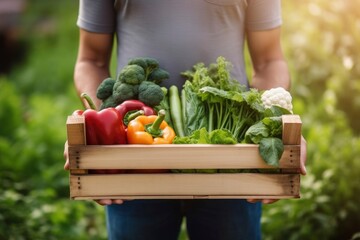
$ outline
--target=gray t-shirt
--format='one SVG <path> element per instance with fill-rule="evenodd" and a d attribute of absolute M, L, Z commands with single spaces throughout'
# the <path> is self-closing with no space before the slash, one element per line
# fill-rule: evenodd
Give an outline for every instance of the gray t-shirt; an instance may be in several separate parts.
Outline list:
<path fill-rule="evenodd" d="M 247 84 L 244 60 L 244 47 L 245 29 L 256 31 L 271 29 L 281 25 L 281 0 L 165 0 L 80 0 L 79 16 L 77 23 L 79 27 L 91 32 L 104 33 L 117 33 L 117 71 L 127 64 L 129 58 L 145 56 L 156 58 L 162 67 L 170 73 L 170 79 L 163 82 L 165 86 L 176 85 L 181 88 L 185 80 L 180 73 L 191 68 L 195 63 L 202 62 L 208 64 L 216 61 L 217 56 L 223 56 L 233 64 L 232 74 L 234 78 L 239 80 L 242 84 Z"/>

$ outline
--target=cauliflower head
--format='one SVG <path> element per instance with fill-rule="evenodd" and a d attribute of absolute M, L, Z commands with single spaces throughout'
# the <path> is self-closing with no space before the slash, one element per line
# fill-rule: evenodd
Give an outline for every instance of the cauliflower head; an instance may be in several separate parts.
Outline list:
<path fill-rule="evenodd" d="M 292 113 L 293 112 L 292 99 L 291 93 L 281 87 L 276 87 L 278 88 L 273 88 L 265 91 L 262 93 L 261 98 L 263 104 L 265 108 L 269 108 L 273 106 L 278 106 L 283 108 L 286 109 Z"/>

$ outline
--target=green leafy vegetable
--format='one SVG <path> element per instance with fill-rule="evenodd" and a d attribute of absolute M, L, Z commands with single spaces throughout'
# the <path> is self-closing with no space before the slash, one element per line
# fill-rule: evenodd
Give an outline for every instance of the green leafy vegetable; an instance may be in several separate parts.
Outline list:
<path fill-rule="evenodd" d="M 202 128 L 193 132 L 191 135 L 182 137 L 176 136 L 174 140 L 173 139 L 173 144 L 236 144 L 237 142 L 236 140 L 229 131 L 222 129 L 217 129 L 209 133 L 206 129 L 207 128 Z M 179 173 L 215 173 L 219 171 L 216 169 L 176 169 L 171 171 Z"/>
<path fill-rule="evenodd" d="M 263 118 L 262 121 L 267 128 L 269 133 L 269 136 L 274 137 L 282 138 L 282 118 L 280 117 L 265 117 L 267 118 Z"/>
<path fill-rule="evenodd" d="M 260 121 L 250 127 L 247 131 L 245 135 L 245 143 L 252 143 L 259 144 L 259 150 L 261 155 L 265 162 L 273 166 L 277 165 L 279 161 L 283 151 L 283 144 L 281 139 L 282 131 L 282 121 L 281 117 L 265 117 Z"/>
<path fill-rule="evenodd" d="M 166 113 L 165 116 L 165 120 L 168 125 L 172 127 L 173 127 L 173 125 L 170 113 L 169 95 L 169 92 L 167 88 L 165 87 L 161 87 L 161 89 L 163 92 L 164 97 L 160 103 L 156 106 L 154 108 L 156 111 L 157 112 L 162 109 L 164 109 Z"/>
<path fill-rule="evenodd" d="M 237 143 L 236 139 L 232 136 L 231 132 L 225 129 L 216 129 L 209 133 L 210 143 L 215 144 L 235 144 Z"/>
<path fill-rule="evenodd" d="M 180 137 L 179 136 L 175 137 L 174 141 L 172 142 L 175 144 L 187 144 L 185 143 L 194 144 L 236 144 L 237 142 L 236 140 L 228 130 L 224 129 L 218 129 L 214 130 L 209 133 L 206 129 L 207 128 L 202 128 L 193 132 L 193 134 L 188 136 Z"/>
<path fill-rule="evenodd" d="M 260 141 L 259 146 L 259 150 L 260 154 L 267 164 L 272 165 L 270 166 L 278 167 L 279 165 L 279 161 L 283 153 L 284 149 L 283 143 L 281 139 L 277 138 L 265 138 Z"/>
<path fill-rule="evenodd" d="M 281 138 L 282 130 L 282 121 L 281 117 L 265 117 L 260 121 L 249 127 L 245 134 L 245 139 L 243 140 L 247 143 L 253 143 L 258 144 L 263 138 L 272 137 L 276 137 Z"/>
<path fill-rule="evenodd" d="M 253 124 L 259 120 L 261 115 L 264 110 L 261 100 L 261 95 L 256 89 L 247 90 L 247 86 L 242 85 L 236 80 L 232 78 L 230 72 L 232 66 L 230 62 L 226 61 L 224 57 L 218 57 L 216 63 L 210 64 L 208 67 L 201 63 L 194 65 L 192 70 L 189 70 L 183 73 L 187 80 L 184 86 L 185 95 L 195 94 L 200 98 L 201 104 L 197 99 L 197 105 L 200 109 L 201 115 L 195 111 L 196 115 L 193 115 L 189 110 L 189 115 L 184 117 L 184 122 L 193 122 L 187 118 L 192 117 L 198 121 L 203 118 L 201 127 L 205 126 L 209 132 L 218 129 L 224 129 L 229 130 L 238 143 L 242 141 L 245 135 L 245 131 Z M 191 101 L 195 98 L 190 98 L 183 100 L 185 106 L 192 104 Z M 188 129 L 188 135 L 196 128 Z M 204 115 L 202 109 L 204 109 Z M 206 125 L 202 123 L 207 123 Z"/>
<path fill-rule="evenodd" d="M 245 142 L 247 143 L 251 143 L 258 144 L 263 138 L 267 138 L 269 136 L 269 132 L 267 126 L 261 121 L 260 121 L 255 124 L 251 126 L 250 127 L 247 131 L 245 135 Z"/>
<path fill-rule="evenodd" d="M 288 114 L 291 114 L 291 112 L 290 112 L 286 109 L 279 106 L 271 106 L 270 108 L 266 108 L 263 113 L 264 117 L 271 117 L 280 116 Z"/>
<path fill-rule="evenodd" d="M 207 66 L 203 63 L 195 64 L 192 69 L 181 73 L 186 79 L 183 89 L 182 98 L 183 106 L 183 118 L 185 123 L 192 126 L 186 128 L 186 135 L 191 135 L 187 138 L 179 141 L 192 143 L 196 142 L 191 134 L 195 131 L 196 127 L 205 127 L 209 133 L 219 129 L 224 130 L 231 134 L 237 143 L 248 143 L 261 144 L 261 155 L 265 161 L 273 165 L 277 165 L 282 153 L 282 125 L 281 116 L 285 114 L 291 114 L 290 110 L 285 108 L 291 104 L 291 97 L 288 92 L 281 89 L 266 91 L 265 95 L 257 89 L 251 88 L 241 84 L 236 80 L 232 78 L 230 73 L 232 65 L 222 57 L 218 57 L 216 62 Z M 192 125 L 195 121 L 199 122 L 201 120 L 202 125 Z M 222 136 L 220 142 L 225 142 L 226 137 Z M 199 107 L 199 111 L 194 110 L 194 106 Z"/>
<path fill-rule="evenodd" d="M 182 112 L 182 117 L 184 124 L 184 129 L 185 135 L 189 135 L 195 131 L 204 127 L 207 129 L 208 125 L 205 106 L 199 97 L 193 89 L 191 81 L 186 81 L 181 92 Z"/>

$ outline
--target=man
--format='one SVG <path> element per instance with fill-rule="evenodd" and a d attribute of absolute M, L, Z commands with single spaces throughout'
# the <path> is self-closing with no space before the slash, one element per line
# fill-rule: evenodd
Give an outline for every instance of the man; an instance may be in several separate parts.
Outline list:
<path fill-rule="evenodd" d="M 162 67 L 170 73 L 170 79 L 164 81 L 165 86 L 177 85 L 180 89 L 185 81 L 179 73 L 189 69 L 197 62 L 208 64 L 215 61 L 218 56 L 223 56 L 234 65 L 232 75 L 242 83 L 260 89 L 267 89 L 280 86 L 289 89 L 290 85 L 290 78 L 287 65 L 282 52 L 280 41 L 281 11 L 280 0 L 151 0 L 127 0 L 122 1 L 106 0 L 80 0 L 80 8 L 78 22 L 80 29 L 80 41 L 74 76 L 75 84 L 78 93 L 87 92 L 95 101 L 97 88 L 101 81 L 110 76 L 110 60 L 115 39 L 117 48 L 117 70 L 121 69 L 131 58 L 144 56 L 156 58 Z M 108 232 L 110 239 L 177 239 L 182 219 L 186 218 L 187 230 L 191 239 L 260 239 L 261 202 L 253 200 L 140 200 L 128 201 L 105 199 L 97 202 L 106 206 Z M 253 73 L 252 79 L 248 80 L 245 71 L 244 48 L 246 39 L 252 61 Z M 305 174 L 305 157 L 303 153 L 301 173 Z M 270 199 L 261 201 L 268 204 L 275 201 Z"/>

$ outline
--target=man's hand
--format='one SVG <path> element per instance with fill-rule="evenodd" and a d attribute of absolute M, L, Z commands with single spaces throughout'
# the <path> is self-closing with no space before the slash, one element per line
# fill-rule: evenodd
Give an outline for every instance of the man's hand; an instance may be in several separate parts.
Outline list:
<path fill-rule="evenodd" d="M 306 168 L 307 152 L 307 143 L 304 137 L 302 135 L 301 139 L 301 143 L 300 150 L 301 148 L 300 157 L 300 174 L 304 175 L 305 176 L 307 172 Z"/>
<path fill-rule="evenodd" d="M 300 157 L 300 170 L 299 168 L 300 174 L 305 176 L 307 172 L 306 169 L 307 151 L 307 144 L 305 139 L 302 135 L 301 139 L 301 143 L 300 150 L 301 148 Z M 255 203 L 260 201 L 264 204 L 270 204 L 278 201 L 278 199 L 247 199 L 247 201 L 251 203 Z"/>
<path fill-rule="evenodd" d="M 93 200 L 100 205 L 104 206 L 108 205 L 117 204 L 121 204 L 125 201 L 124 200 L 118 199 L 103 199 L 99 200 Z"/>
<path fill-rule="evenodd" d="M 64 147 L 64 160 L 65 158 L 64 170 L 69 170 L 69 164 L 68 149 L 68 141 L 66 141 Z"/>
<path fill-rule="evenodd" d="M 121 204 L 125 201 L 124 200 L 118 199 L 102 199 L 98 200 L 93 200 L 100 205 L 104 206 L 114 204 Z M 65 161 L 64 168 L 65 170 L 69 170 L 69 162 L 68 147 L 68 143 L 66 140 L 64 147 L 64 155 Z"/>

